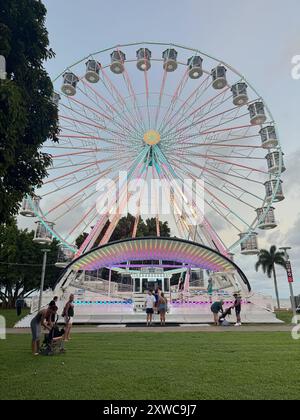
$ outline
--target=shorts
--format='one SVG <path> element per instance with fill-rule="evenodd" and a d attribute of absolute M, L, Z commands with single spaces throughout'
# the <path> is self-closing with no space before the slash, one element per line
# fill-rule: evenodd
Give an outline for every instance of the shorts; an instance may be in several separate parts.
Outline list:
<path fill-rule="evenodd" d="M 164 314 L 166 313 L 166 305 L 160 305 L 158 309 L 159 311 L 159 313 Z"/>
<path fill-rule="evenodd" d="M 241 313 L 241 307 L 236 307 L 235 309 L 236 315 L 240 315 Z"/>
<path fill-rule="evenodd" d="M 31 327 L 32 337 L 32 341 L 38 341 L 40 340 L 41 332 L 41 327 L 40 323 L 36 323 L 34 320 L 32 320 L 30 325 Z"/>
<path fill-rule="evenodd" d="M 68 325 L 72 325 L 73 323 L 74 318 L 72 317 L 65 317 L 65 324 Z"/>
<path fill-rule="evenodd" d="M 146 311 L 147 314 L 154 314 L 154 312 L 153 308 L 147 308 Z"/>

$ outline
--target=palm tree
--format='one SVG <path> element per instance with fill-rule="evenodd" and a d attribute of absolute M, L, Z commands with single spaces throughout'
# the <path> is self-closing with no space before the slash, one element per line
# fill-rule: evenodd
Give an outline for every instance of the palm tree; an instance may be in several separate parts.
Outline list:
<path fill-rule="evenodd" d="M 277 265 L 284 267 L 286 270 L 286 263 L 285 256 L 284 252 L 279 252 L 274 244 L 270 249 L 270 252 L 264 249 L 260 250 L 258 257 L 258 261 L 255 266 L 256 271 L 258 272 L 259 268 L 262 268 L 263 272 L 267 274 L 270 279 L 273 276 L 276 295 L 278 309 L 280 309 L 280 302 L 278 288 L 276 272 L 275 267 Z"/>

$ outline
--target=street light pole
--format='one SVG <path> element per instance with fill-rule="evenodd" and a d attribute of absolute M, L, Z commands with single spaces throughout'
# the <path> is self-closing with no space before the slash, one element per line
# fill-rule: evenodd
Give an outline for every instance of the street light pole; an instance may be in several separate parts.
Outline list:
<path fill-rule="evenodd" d="M 43 249 L 42 252 L 44 253 L 43 260 L 42 273 L 41 278 L 40 291 L 39 300 L 38 311 L 40 311 L 42 306 L 42 300 L 44 285 L 46 268 L 47 258 L 47 253 L 50 252 L 50 249 Z"/>
<path fill-rule="evenodd" d="M 297 315 L 295 301 L 293 289 L 293 277 L 290 259 L 289 260 L 289 255 L 287 251 L 291 250 L 293 248 L 289 247 L 280 247 L 282 248 L 278 248 L 283 251 L 285 255 L 286 264 L 286 268 L 287 272 L 288 280 L 290 291 L 290 297 L 292 306 L 293 316 L 295 317 Z"/>

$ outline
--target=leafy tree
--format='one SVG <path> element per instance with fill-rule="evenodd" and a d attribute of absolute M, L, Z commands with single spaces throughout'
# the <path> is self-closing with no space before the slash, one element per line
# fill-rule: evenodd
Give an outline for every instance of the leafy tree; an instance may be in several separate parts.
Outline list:
<path fill-rule="evenodd" d="M 278 309 L 280 309 L 280 303 L 277 279 L 275 266 L 278 265 L 286 269 L 286 263 L 285 259 L 284 252 L 278 252 L 276 246 L 272 246 L 269 251 L 264 249 L 260 250 L 258 257 L 258 261 L 255 266 L 256 271 L 258 272 L 260 266 L 265 274 L 271 279 L 273 275 L 274 283 Z"/>
<path fill-rule="evenodd" d="M 157 236 L 156 225 L 156 218 L 146 219 L 146 229 L 145 236 Z M 163 237 L 170 237 L 170 232 L 171 232 L 167 222 L 160 222 L 160 236 Z"/>
<path fill-rule="evenodd" d="M 135 221 L 135 217 L 129 214 L 125 217 L 121 218 L 112 235 L 110 239 L 110 242 L 116 241 L 124 239 L 131 238 L 134 226 Z M 137 231 L 137 237 L 145 237 L 156 236 L 156 218 L 146 219 L 146 222 L 142 219 L 139 220 Z M 170 229 L 167 222 L 160 222 L 160 233 L 161 237 L 170 237 Z M 78 248 L 81 246 L 88 235 L 89 234 L 85 232 L 76 239 L 76 245 Z M 105 233 L 110 224 L 108 221 L 94 244 L 99 244 Z"/>
<path fill-rule="evenodd" d="M 0 54 L 6 58 L 7 80 L 0 80 L 0 219 L 2 223 L 9 221 L 11 215 L 16 215 L 20 202 L 26 193 L 31 193 L 35 186 L 40 186 L 43 179 L 47 174 L 47 169 L 51 163 L 51 156 L 41 152 L 41 147 L 47 139 L 57 142 L 58 128 L 58 116 L 57 107 L 52 103 L 53 85 L 43 66 L 44 61 L 51 58 L 55 55 L 49 47 L 48 35 L 45 25 L 46 10 L 41 1 L 31 0 L 0 0 Z"/>
<path fill-rule="evenodd" d="M 8 225 L 0 224 L 0 299 L 5 306 L 10 308 L 14 306 L 17 299 L 22 293 L 25 298 L 29 296 L 35 291 L 39 290 L 40 285 L 43 256 L 42 250 L 46 247 L 33 242 L 34 232 L 19 229 L 14 221 Z M 53 286 L 59 274 L 59 270 L 55 266 L 58 250 L 58 243 L 54 240 L 50 247 L 50 251 L 47 256 L 47 266 L 45 280 L 45 289 Z"/>

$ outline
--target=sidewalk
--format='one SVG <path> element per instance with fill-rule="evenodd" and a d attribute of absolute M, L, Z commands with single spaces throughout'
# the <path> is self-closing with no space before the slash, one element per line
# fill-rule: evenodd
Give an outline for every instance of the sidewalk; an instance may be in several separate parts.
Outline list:
<path fill-rule="evenodd" d="M 247 325 L 240 327 L 226 327 L 204 326 L 181 326 L 161 327 L 158 325 L 151 327 L 142 326 L 136 327 L 130 327 L 115 325 L 99 325 L 101 326 L 73 327 L 72 332 L 76 334 L 83 333 L 129 333 L 163 333 L 170 332 L 174 333 L 187 332 L 196 332 L 203 333 L 201 332 L 212 333 L 237 332 L 243 333 L 252 332 L 285 332 L 290 333 L 293 327 L 290 325 Z M 18 329 L 11 328 L 6 330 L 7 334 L 31 334 L 30 328 Z"/>

